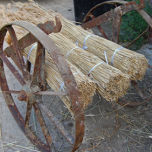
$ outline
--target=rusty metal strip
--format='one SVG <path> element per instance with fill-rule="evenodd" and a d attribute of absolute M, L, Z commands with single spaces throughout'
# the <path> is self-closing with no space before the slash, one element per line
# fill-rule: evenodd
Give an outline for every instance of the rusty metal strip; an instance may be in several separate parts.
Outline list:
<path fill-rule="evenodd" d="M 48 109 L 45 105 L 41 104 L 40 103 L 40 107 L 43 111 L 45 113 L 58 129 L 61 133 L 66 139 L 69 143 L 73 145 L 74 144 L 74 140 L 73 136 L 72 136 L 66 131 L 64 127 L 53 114 L 52 112 L 48 110 Z"/>
<path fill-rule="evenodd" d="M 149 29 L 149 25 L 146 30 L 145 30 L 133 40 L 127 44 L 126 43 L 125 48 L 128 48 L 134 43 L 142 36 L 147 33 L 150 28 Z"/>
<path fill-rule="evenodd" d="M 45 90 L 46 86 L 45 81 L 45 68 L 44 70 L 45 62 L 45 57 L 44 53 L 45 55 L 45 50 L 43 46 L 39 43 L 38 44 L 36 54 L 36 59 L 34 65 L 34 69 L 32 77 L 32 82 L 31 86 L 32 85 L 38 84 L 41 89 L 41 90 Z"/>
<path fill-rule="evenodd" d="M 0 57 L 10 70 L 16 78 L 20 83 L 21 85 L 25 85 L 25 82 L 23 78 L 20 74 L 12 64 L 7 58 L 4 54 L 5 53 L 0 53 Z"/>
<path fill-rule="evenodd" d="M 123 4 L 121 5 L 125 4 L 129 3 L 128 2 L 121 0 L 123 1 L 117 0 L 111 0 L 113 1 L 108 1 L 102 2 L 96 5 L 90 9 L 86 15 L 83 20 L 83 22 L 86 22 L 88 19 L 88 15 L 89 17 L 91 13 L 98 8 L 106 4 L 111 4 L 109 5 L 113 4 L 117 4 L 115 3 L 119 4 Z"/>
<path fill-rule="evenodd" d="M 25 127 L 28 128 L 29 126 L 30 117 L 32 109 L 32 103 L 29 101 L 27 101 L 27 106 L 26 110 L 27 108 L 26 112 L 25 123 Z M 29 100 L 31 100 L 30 98 Z"/>
<path fill-rule="evenodd" d="M 72 152 L 74 152 L 79 148 L 81 143 L 82 143 L 84 135 L 84 128 L 85 126 L 84 121 L 85 117 L 84 119 L 84 113 L 80 111 L 78 115 L 78 112 L 75 116 L 75 138 L 76 136 L 74 146 Z"/>
<path fill-rule="evenodd" d="M 24 49 L 37 41 L 36 38 L 33 37 L 31 33 L 28 34 L 22 38 L 18 41 L 18 45 L 21 50 L 25 50 Z M 13 54 L 12 50 L 13 50 L 12 46 L 7 47 L 4 51 L 7 55 L 9 57 L 11 57 Z"/>
<path fill-rule="evenodd" d="M 47 91 L 37 91 L 39 92 L 35 92 L 32 94 L 38 95 L 42 95 L 55 96 L 67 96 L 67 93 L 65 92 L 61 92 Z"/>
<path fill-rule="evenodd" d="M 53 33 L 57 33 L 61 31 L 62 25 L 60 19 L 57 17 L 55 17 L 56 25 L 54 25 L 54 22 L 50 21 L 45 22 L 45 24 L 39 24 L 38 27 L 47 34 Z"/>
<path fill-rule="evenodd" d="M 46 91 L 46 87 L 47 89 L 46 84 L 47 84 L 46 79 L 45 65 L 45 50 L 43 46 L 42 51 L 42 55 L 40 59 L 40 64 L 41 62 L 40 67 L 41 70 L 39 72 L 38 79 L 40 82 L 39 81 L 39 86 L 42 91 Z"/>
<path fill-rule="evenodd" d="M 97 26 L 101 34 L 102 33 L 104 37 L 104 38 L 108 39 L 108 37 L 100 25 Z"/>
<path fill-rule="evenodd" d="M 25 65 L 22 54 L 21 53 L 19 49 L 18 44 L 17 38 L 14 30 L 11 26 L 8 26 L 7 29 L 8 30 L 11 37 L 13 50 L 14 50 L 17 56 L 20 67 L 23 74 L 24 76 L 26 74 L 25 71 L 26 70 Z"/>
<path fill-rule="evenodd" d="M 15 53 L 14 54 L 12 49 L 11 52 L 12 53 L 11 56 L 11 58 L 13 61 L 17 66 L 21 71 L 21 69 L 20 65 L 17 59 L 17 57 Z M 5 53 L 7 57 L 10 57 L 10 56 L 8 56 L 4 51 L 4 55 Z"/>
<path fill-rule="evenodd" d="M 5 91 L 5 93 L 9 93 L 18 94 L 22 91 L 12 90 L 8 90 L 10 91 Z"/>
<path fill-rule="evenodd" d="M 101 34 L 107 39 L 108 39 L 108 37 L 102 28 L 101 25 L 97 25 L 98 28 Z M 89 15 L 91 18 L 92 19 L 96 17 L 92 14 Z"/>
<path fill-rule="evenodd" d="M 128 12 L 134 10 L 135 10 L 134 4 L 136 7 L 136 3 L 134 2 L 129 2 L 125 4 L 118 7 L 116 7 L 116 8 L 101 15 L 95 18 L 90 21 L 86 22 L 86 20 L 83 21 L 87 23 L 82 24 L 82 27 L 85 29 L 89 29 L 101 24 L 102 23 L 103 23 L 112 19 L 114 16 L 115 9 L 120 9 L 122 13 L 122 15 L 123 15 Z M 138 8 L 137 6 L 136 10 Z"/>
<path fill-rule="evenodd" d="M 138 0 L 140 1 L 138 7 L 140 8 L 138 9 L 143 9 L 145 7 L 145 3 L 144 0 Z"/>
<path fill-rule="evenodd" d="M 116 12 L 114 13 L 113 24 L 113 34 L 112 41 L 118 44 L 119 42 L 119 37 L 120 29 L 121 21 L 122 13 L 120 8 L 115 9 Z"/>
<path fill-rule="evenodd" d="M 14 54 L 16 54 L 16 56 L 15 60 L 16 58 L 19 59 L 14 61 L 19 63 L 17 64 L 20 68 L 21 72 L 22 70 L 23 78 L 26 80 L 30 80 L 30 73 L 26 70 L 26 66 L 24 61 L 23 56 L 21 52 L 22 50 L 21 51 L 19 47 L 18 46 L 18 42 L 14 29 L 13 30 L 12 26 L 8 26 L 7 29 L 10 35 L 12 41 L 12 45 L 14 52 L 15 50 Z"/>
<path fill-rule="evenodd" d="M 141 10 L 137 9 L 138 12 L 149 25 L 152 29 L 152 17 L 147 14 L 144 10 Z"/>
<path fill-rule="evenodd" d="M 33 104 L 33 105 L 36 115 L 37 118 L 41 127 L 43 133 L 46 140 L 48 146 L 49 144 L 50 148 L 52 144 L 52 139 L 50 135 L 48 130 L 44 121 L 44 119 L 38 104 L 36 103 Z M 50 150 L 51 152 L 51 149 Z"/>

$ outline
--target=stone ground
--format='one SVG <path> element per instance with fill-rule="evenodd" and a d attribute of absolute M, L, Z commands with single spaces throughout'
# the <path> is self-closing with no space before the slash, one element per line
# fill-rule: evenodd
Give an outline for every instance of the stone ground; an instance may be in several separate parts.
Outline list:
<path fill-rule="evenodd" d="M 152 120 L 151 122 L 152 114 L 152 102 L 149 102 L 141 106 L 130 108 L 117 106 L 115 110 L 112 108 L 111 104 L 106 101 L 97 95 L 93 98 L 93 102 L 88 108 L 85 113 L 86 119 L 86 131 L 84 140 L 82 145 L 78 151 L 83 152 L 152 152 Z M 0 152 L 39 152 L 30 142 L 21 131 L 14 120 L 9 111 L 5 103 L 4 99 L 2 95 L 0 95 Z M 66 109 L 60 101 L 56 97 L 56 102 L 52 99 L 45 96 L 44 101 L 60 121 L 62 121 L 65 127 L 72 132 L 73 128 L 73 121 L 70 115 Z M 50 8 L 61 13 L 67 18 L 74 21 L 73 2 L 70 0 L 37 0 L 37 2 L 44 7 L 48 9 Z M 70 151 L 71 147 L 66 143 L 62 136 L 58 133 L 54 133 L 55 129 L 48 123 L 48 127 L 51 133 L 53 133 L 53 139 L 55 142 L 55 146 L 56 152 L 65 152 Z M 139 82 L 139 86 L 144 92 L 145 96 L 149 96 L 152 91 L 152 70 L 148 69 L 145 77 L 142 82 Z M 146 44 L 138 51 L 146 56 L 152 66 L 152 45 Z M 140 101 L 141 99 L 132 87 L 131 87 L 127 94 L 123 99 L 127 100 L 136 101 Z M 20 86 L 14 81 L 13 82 L 14 78 L 6 67 L 7 77 L 10 87 L 19 89 Z M 25 105 L 20 103 L 20 104 L 16 101 L 23 115 L 25 115 Z M 116 120 L 115 118 L 116 114 L 120 124 L 116 125 Z M 11 1 L 0 1 L 0 3 L 7 3 Z M 119 126 L 119 130 L 117 132 L 116 128 Z M 38 132 L 39 134 L 39 127 L 37 127 Z M 14 99 L 17 97 L 13 95 Z M 34 118 L 31 119 L 34 120 Z"/>

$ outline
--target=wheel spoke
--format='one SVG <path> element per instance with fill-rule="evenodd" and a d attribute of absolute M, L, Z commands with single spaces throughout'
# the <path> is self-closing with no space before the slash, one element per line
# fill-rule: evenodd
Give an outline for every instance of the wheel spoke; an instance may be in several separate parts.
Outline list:
<path fill-rule="evenodd" d="M 52 139 L 47 128 L 43 118 L 43 116 L 39 107 L 37 103 L 35 103 L 33 104 L 35 111 L 36 115 L 40 125 L 45 138 L 48 145 L 51 146 L 52 144 Z"/>
<path fill-rule="evenodd" d="M 79 111 L 78 114 L 75 114 L 75 141 L 74 146 L 72 152 L 75 152 L 79 147 L 83 140 L 85 130 L 84 119 L 84 112 L 83 111 Z"/>
<path fill-rule="evenodd" d="M 34 66 L 34 69 L 32 79 L 32 84 L 37 84 L 37 82 L 40 86 L 41 89 L 41 85 L 43 89 L 45 86 L 45 75 L 44 71 L 45 61 L 45 51 L 43 47 L 39 42 L 38 45 L 36 53 L 36 58 Z"/>
<path fill-rule="evenodd" d="M 3 92 L 8 93 L 11 94 L 9 93 L 16 94 L 20 94 L 21 91 L 15 90 L 11 90 L 7 91 L 3 91 Z"/>
<path fill-rule="evenodd" d="M 118 9 L 115 15 L 114 14 L 113 25 L 113 32 L 112 41 L 118 44 L 119 43 L 119 39 L 120 29 L 121 21 L 122 15 L 121 17 L 121 12 L 119 11 L 122 11 Z"/>
<path fill-rule="evenodd" d="M 33 94 L 40 95 L 44 95 L 57 96 L 66 96 L 67 94 L 63 92 L 59 92 L 49 91 L 38 91 L 40 92 L 36 92 Z"/>
<path fill-rule="evenodd" d="M 20 83 L 21 85 L 25 85 L 25 82 L 23 78 L 12 64 L 7 58 L 4 54 L 5 53 L 0 53 L 0 56 L 3 61 L 7 66 L 16 78 Z"/>
<path fill-rule="evenodd" d="M 30 115 L 31 115 L 32 107 L 32 102 L 31 104 L 28 100 L 27 107 L 26 115 L 25 122 L 25 126 L 26 128 L 29 127 Z"/>
<path fill-rule="evenodd" d="M 109 39 L 108 37 L 102 28 L 101 25 L 99 25 L 97 26 L 100 32 L 104 37 L 104 38 Z"/>
<path fill-rule="evenodd" d="M 68 142 L 72 145 L 74 144 L 74 137 L 69 134 L 65 129 L 64 127 L 59 121 L 53 114 L 49 109 L 48 111 L 48 108 L 44 105 L 40 104 L 41 109 L 44 111 L 44 112 L 54 124 L 56 127 L 57 128 L 58 128 L 62 135 L 66 138 Z"/>
<path fill-rule="evenodd" d="M 23 75 L 26 79 L 30 78 L 29 77 L 28 78 L 29 74 L 26 70 L 26 68 L 22 53 L 21 52 L 18 45 L 18 42 L 14 29 L 10 26 L 7 28 L 11 37 L 13 50 L 14 50 L 18 59 L 19 65 Z"/>
<path fill-rule="evenodd" d="M 40 85 L 41 90 L 44 90 L 42 91 L 46 90 L 46 81 L 45 68 L 45 50 L 46 49 L 42 48 L 42 52 L 41 61 L 41 66 L 40 64 L 41 68 L 41 71 L 39 71 L 39 78 L 40 82 L 39 87 Z"/>
<path fill-rule="evenodd" d="M 101 25 L 97 25 L 98 28 L 101 34 L 107 39 L 110 39 L 108 37 L 102 28 Z M 90 19 L 92 19 L 96 18 L 95 17 L 91 12 L 89 16 L 92 18 Z"/>

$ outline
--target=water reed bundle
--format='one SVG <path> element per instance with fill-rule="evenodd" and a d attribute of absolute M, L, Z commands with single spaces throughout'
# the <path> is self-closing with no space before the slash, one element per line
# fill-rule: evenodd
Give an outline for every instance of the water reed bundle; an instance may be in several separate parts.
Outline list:
<path fill-rule="evenodd" d="M 60 50 L 71 63 L 75 65 L 86 75 L 87 75 L 91 76 L 94 81 L 98 84 L 98 90 L 102 97 L 109 101 L 114 101 L 118 99 L 120 97 L 126 94 L 126 92 L 129 86 L 129 80 L 128 75 L 123 74 L 121 71 L 109 65 L 99 58 L 91 53 L 87 52 L 81 48 L 77 46 L 68 39 L 61 34 L 59 33 L 55 34 L 50 34 L 50 38 L 53 40 Z"/>
<path fill-rule="evenodd" d="M 103 64 L 99 66 L 94 70 L 91 73 L 93 79 L 97 81 L 99 87 L 98 88 L 99 93 L 107 100 L 110 101 L 117 100 L 117 99 L 125 94 L 129 86 L 129 81 L 127 76 L 125 75 L 119 70 L 110 66 L 103 62 Z M 33 3 L 29 4 L 30 3 L 15 3 L 15 8 L 16 6 L 15 12 L 9 9 L 7 13 L 6 12 L 6 16 L 10 21 L 19 20 L 23 20 L 31 22 L 35 24 L 42 23 L 49 20 L 54 19 L 54 17 L 47 12 L 40 8 L 37 4 Z M 78 54 L 75 55 L 75 59 L 71 58 L 71 54 L 69 57 L 70 61 L 81 69 L 83 73 L 87 75 L 92 68 L 96 65 L 103 61 L 102 60 L 92 54 L 88 53 L 82 49 L 79 48 L 78 50 L 77 48 Z M 77 46 L 74 44 L 69 40 L 64 37 L 60 34 L 60 35 L 63 39 L 57 39 L 61 41 L 57 42 L 55 40 L 55 43 L 60 43 L 58 45 L 64 55 L 67 51 L 72 49 L 73 48 Z M 22 37 L 23 35 L 23 31 L 19 32 L 21 31 L 17 29 L 18 38 Z M 62 49 L 63 45 L 66 49 Z"/>
<path fill-rule="evenodd" d="M 81 100 L 83 103 L 83 108 L 85 109 L 91 102 L 96 90 L 96 86 L 95 82 L 94 82 L 83 74 L 80 70 L 69 62 L 68 63 L 69 65 L 76 81 L 78 88 L 78 89 L 80 92 L 80 96 Z M 56 66 L 53 62 L 49 54 L 46 51 L 46 60 L 45 58 L 46 64 L 45 68 L 46 74 L 46 80 L 48 85 L 55 91 L 64 91 L 65 88 L 64 85 L 63 81 L 59 72 Z M 65 96 L 61 98 L 61 99 L 70 111 L 71 111 L 70 106 L 71 106 L 69 98 L 66 96 Z M 32 51 L 31 56 L 30 54 L 29 60 L 34 64 L 36 52 L 36 46 Z M 30 47 L 26 48 L 24 54 L 26 58 L 30 49 Z"/>
<path fill-rule="evenodd" d="M 127 76 L 123 74 L 119 69 L 113 68 L 107 64 L 103 62 L 100 66 L 96 67 L 91 73 L 93 79 L 97 81 L 99 87 L 98 88 L 99 93 L 106 99 L 111 101 L 112 100 L 116 100 L 120 97 L 124 95 L 129 86 L 129 81 Z M 2 13 L 8 21 L 23 20 L 31 22 L 35 24 L 42 23 L 43 23 L 49 20 L 53 20 L 56 14 L 53 12 L 46 11 L 39 7 L 37 4 L 33 3 L 14 3 L 13 6 L 17 8 L 12 11 L 11 9 L 5 10 L 6 14 Z M 95 56 L 91 54 L 87 53 L 87 51 L 85 51 L 79 48 L 74 51 L 76 53 L 77 51 L 77 54 L 70 56 L 68 58 L 71 62 L 75 64 L 82 70 L 84 74 L 88 74 L 91 69 L 98 64 L 102 62 L 102 60 Z M 69 21 L 60 16 L 61 19 L 63 24 L 62 33 L 63 35 L 64 33 L 66 37 L 72 38 L 72 39 L 75 43 L 78 39 L 80 41 L 82 36 L 83 37 L 85 33 L 86 35 L 90 34 L 85 31 L 82 28 L 76 26 Z M 58 46 L 61 50 L 63 54 L 66 54 L 68 50 L 70 50 L 77 46 L 73 44 L 67 39 L 60 34 L 62 38 L 59 43 Z M 21 30 L 17 29 L 18 38 L 22 37 L 25 33 L 24 34 L 24 30 Z M 76 33 L 80 33 L 79 32 L 81 33 L 78 38 L 74 39 L 75 32 Z M 104 46 L 103 45 L 100 41 L 100 47 Z M 111 50 L 113 46 L 109 46 L 110 51 Z M 108 60 L 109 58 L 109 53 L 107 52 Z M 94 42 L 90 45 L 94 46 Z M 106 40 L 105 40 L 106 45 L 108 45 Z M 82 30 L 84 34 L 81 34 Z M 80 31 L 78 29 L 82 29 Z M 103 52 L 102 50 L 99 51 Z"/>
<path fill-rule="evenodd" d="M 97 56 L 103 60 L 108 62 L 111 65 L 122 71 L 124 73 L 129 75 L 131 80 L 141 80 L 145 74 L 146 71 L 148 67 L 148 63 L 147 60 L 144 55 L 137 53 L 121 46 L 113 42 L 98 36 L 90 33 L 79 26 L 77 26 L 70 21 L 64 18 L 63 16 L 59 15 L 58 14 L 59 17 L 62 22 L 62 26 L 61 33 L 66 37 L 74 42 L 78 42 L 80 46 L 81 47 L 87 51 L 92 53 Z M 49 14 L 53 17 L 51 18 L 52 20 L 54 15 L 55 17 L 56 13 L 52 11 L 53 12 Z"/>
<path fill-rule="evenodd" d="M 94 54 L 103 60 L 106 61 L 106 57 L 108 62 L 108 63 L 119 69 L 124 73 L 129 75 L 131 80 L 141 80 L 143 77 L 145 73 L 148 66 L 146 58 L 142 55 L 138 53 L 132 51 L 125 48 L 123 48 L 119 45 L 103 38 L 95 35 L 93 35 L 79 26 L 74 25 L 72 22 L 66 19 L 62 16 L 50 10 L 48 11 L 43 9 L 39 7 L 39 5 L 33 2 L 31 3 L 26 3 L 16 2 L 18 3 L 13 3 L 13 5 L 9 4 L 7 7 L 1 6 L 0 14 L 1 16 L 0 20 L 0 24 L 5 24 L 4 19 L 7 23 L 8 22 L 16 20 L 22 20 L 31 22 L 35 24 L 42 23 L 43 23 L 49 20 L 54 20 L 55 15 L 58 15 L 62 22 L 62 28 L 61 33 L 66 37 L 73 41 L 74 43 L 78 41 L 80 46 L 87 50 L 88 51 Z M 25 33 L 25 31 L 23 30 L 18 29 L 18 37 L 22 37 Z"/>

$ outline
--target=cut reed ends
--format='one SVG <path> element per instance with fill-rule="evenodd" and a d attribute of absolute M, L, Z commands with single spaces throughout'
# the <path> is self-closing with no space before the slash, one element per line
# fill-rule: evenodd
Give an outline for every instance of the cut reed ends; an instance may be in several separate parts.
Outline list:
<path fill-rule="evenodd" d="M 78 89 L 80 93 L 80 98 L 82 102 L 83 108 L 85 109 L 91 102 L 96 90 L 96 86 L 95 82 L 94 82 L 87 77 L 77 68 L 69 62 L 68 63 L 76 81 L 78 88 Z M 65 88 L 64 85 L 63 81 L 59 72 L 56 66 L 53 62 L 51 58 L 47 52 L 46 53 L 46 65 L 45 69 L 46 73 L 46 80 L 49 86 L 55 91 L 64 91 Z M 68 97 L 66 96 L 64 97 L 61 98 L 61 99 L 71 112 L 71 103 Z M 30 56 L 29 60 L 34 64 L 36 52 L 36 48 L 34 48 Z M 26 58 L 29 51 L 30 47 L 29 47 L 25 49 L 24 56 L 25 54 Z"/>
<path fill-rule="evenodd" d="M 121 97 L 125 95 L 128 88 L 130 84 L 128 75 L 124 74 L 119 70 L 107 64 L 102 60 L 96 56 L 84 50 L 77 46 L 68 39 L 61 34 L 59 33 L 55 34 L 53 33 L 49 35 L 50 37 L 55 43 L 60 50 L 63 55 L 73 64 L 77 66 L 85 75 L 90 75 L 94 81 L 98 84 L 98 90 L 101 96 L 107 100 L 110 101 L 114 101 Z"/>

